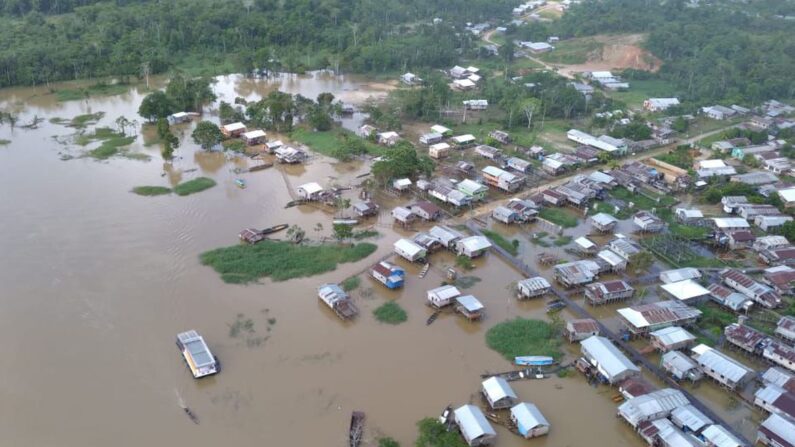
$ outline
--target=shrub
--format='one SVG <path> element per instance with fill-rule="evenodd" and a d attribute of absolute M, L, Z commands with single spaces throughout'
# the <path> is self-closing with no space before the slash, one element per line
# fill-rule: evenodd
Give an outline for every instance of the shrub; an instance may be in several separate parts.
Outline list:
<path fill-rule="evenodd" d="M 403 308 L 400 305 L 393 301 L 389 301 L 373 311 L 375 318 L 379 321 L 384 323 L 396 325 L 407 321 L 407 314 Z"/>

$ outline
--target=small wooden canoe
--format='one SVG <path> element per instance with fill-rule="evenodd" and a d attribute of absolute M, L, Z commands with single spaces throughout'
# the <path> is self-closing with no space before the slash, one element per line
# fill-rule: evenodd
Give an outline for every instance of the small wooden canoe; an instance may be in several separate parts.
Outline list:
<path fill-rule="evenodd" d="M 290 226 L 287 224 L 280 224 L 261 230 L 259 233 L 263 235 L 271 234 L 280 231 L 287 229 Z"/>

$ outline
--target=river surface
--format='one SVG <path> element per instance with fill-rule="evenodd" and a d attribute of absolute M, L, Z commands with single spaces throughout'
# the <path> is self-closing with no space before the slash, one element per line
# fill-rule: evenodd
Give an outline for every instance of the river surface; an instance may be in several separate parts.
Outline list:
<path fill-rule="evenodd" d="M 146 90 L 134 87 L 124 95 L 60 103 L 44 88 L 0 90 L 0 108 L 20 111 L 18 127 L 0 126 L 0 139 L 12 140 L 0 148 L 0 422 L 0 446 L 70 447 L 191 445 L 195 446 L 236 445 L 345 446 L 351 410 L 366 411 L 366 445 L 375 445 L 379 435 L 393 436 L 404 446 L 413 445 L 418 419 L 437 416 L 447 404 L 479 403 L 480 373 L 512 369 L 510 363 L 485 345 L 484 333 L 492 325 L 514 316 L 545 318 L 543 301 L 516 302 L 511 286 L 521 276 L 491 253 L 466 275 L 481 279 L 468 290 L 486 304 L 487 314 L 481 323 L 471 323 L 445 313 L 432 325 L 426 327 L 425 291 L 440 284 L 451 255 L 434 254 L 430 274 L 419 280 L 417 267 L 396 261 L 408 269 L 406 288 L 390 293 L 367 277 L 353 295 L 362 312 L 356 321 L 344 324 L 317 300 L 315 286 L 359 273 L 389 251 L 396 238 L 412 234 L 392 227 L 387 211 L 401 199 L 382 198 L 382 215 L 369 222 L 380 232 L 378 252 L 360 263 L 340 265 L 336 271 L 310 278 L 242 286 L 224 284 L 212 269 L 199 265 L 198 254 L 209 249 L 238 243 L 240 229 L 287 223 L 301 225 L 312 239 L 330 234 L 331 213 L 311 207 L 284 208 L 293 187 L 309 181 L 350 185 L 369 168 L 362 162 L 341 164 L 317 155 L 304 166 L 274 168 L 246 175 L 248 189 L 234 187 L 235 170 L 249 161 L 202 151 L 189 140 L 192 123 L 175 127 L 183 142 L 173 163 L 163 163 L 157 146 L 145 146 L 142 133 L 129 151 L 150 156 L 150 161 L 118 157 L 102 162 L 80 156 L 86 149 L 70 142 L 78 130 L 48 121 L 105 111 L 97 126 L 112 126 L 117 116 L 134 117 Z M 578 374 L 563 378 L 513 383 L 519 398 L 537 404 L 553 426 L 549 436 L 527 442 L 498 427 L 498 447 L 643 445 L 641 439 L 615 417 L 614 388 L 591 388 Z M 390 87 L 358 78 L 314 74 L 261 81 L 222 76 L 214 86 L 221 100 L 256 99 L 274 88 L 311 97 L 328 90 L 345 101 L 360 104 L 369 97 L 382 97 Z M 198 329 L 224 366 L 220 375 L 194 381 L 173 342 L 177 332 Z M 129 192 L 137 185 L 171 185 L 201 175 L 216 179 L 217 187 L 191 196 L 140 197 Z M 408 311 L 409 321 L 399 326 L 381 325 L 372 316 L 372 310 L 388 300 L 396 300 Z M 250 318 L 254 330 L 233 336 L 231 328 Z M 189 405 L 201 422 L 196 426 L 182 413 L 181 405 Z M 45 118 L 34 130 L 19 127 L 36 117 Z M 344 123 L 355 128 L 363 117 L 357 115 Z M 577 345 L 565 347 L 572 356 Z"/>

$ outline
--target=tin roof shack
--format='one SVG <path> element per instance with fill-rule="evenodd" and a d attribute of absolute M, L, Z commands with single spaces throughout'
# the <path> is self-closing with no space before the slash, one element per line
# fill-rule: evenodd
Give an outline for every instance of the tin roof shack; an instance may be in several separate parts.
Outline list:
<path fill-rule="evenodd" d="M 499 160 L 502 156 L 502 151 L 494 147 L 487 145 L 477 145 L 474 150 L 475 154 L 487 159 L 492 160 Z"/>
<path fill-rule="evenodd" d="M 463 295 L 455 298 L 456 304 L 456 311 L 465 316 L 468 320 L 473 321 L 481 319 L 483 315 L 484 306 L 477 298 L 472 295 Z"/>
<path fill-rule="evenodd" d="M 461 292 L 455 287 L 451 285 L 445 285 L 427 291 L 427 299 L 429 304 L 437 308 L 441 308 L 452 304 L 457 297 L 461 296 Z"/>
<path fill-rule="evenodd" d="M 784 247 L 788 247 L 790 244 L 786 237 L 778 235 L 770 235 L 757 238 L 753 245 L 753 249 L 757 251 L 761 251 L 774 248 Z"/>
<path fill-rule="evenodd" d="M 780 318 L 777 324 L 777 328 L 775 330 L 775 334 L 783 339 L 791 341 L 795 341 L 795 317 L 789 316 L 785 316 Z"/>
<path fill-rule="evenodd" d="M 543 296 L 551 290 L 551 284 L 544 278 L 540 276 L 529 278 L 521 280 L 517 283 L 517 298 L 521 300 Z"/>
<path fill-rule="evenodd" d="M 779 387 L 790 392 L 795 393 L 795 376 L 792 374 L 778 367 L 772 367 L 764 372 L 761 378 L 762 383 L 766 385 L 771 384 Z"/>
<path fill-rule="evenodd" d="M 616 218 L 609 214 L 605 213 L 599 213 L 590 217 L 590 222 L 593 228 L 600 232 L 604 233 L 613 231 L 618 222 Z"/>
<path fill-rule="evenodd" d="M 221 131 L 224 136 L 228 138 L 235 138 L 239 137 L 247 131 L 246 126 L 240 122 L 236 122 L 225 125 L 221 127 Z"/>
<path fill-rule="evenodd" d="M 742 312 L 747 313 L 753 305 L 753 300 L 752 300 L 743 294 L 733 291 L 722 285 L 718 284 L 710 284 L 708 287 L 712 300 L 725 307 L 737 313 Z"/>
<path fill-rule="evenodd" d="M 795 247 L 789 246 L 785 247 L 780 247 L 764 250 L 758 253 L 759 259 L 769 265 L 795 265 Z"/>
<path fill-rule="evenodd" d="M 781 306 L 781 298 L 768 287 L 755 281 L 746 275 L 736 270 L 726 269 L 719 274 L 725 284 L 731 288 L 745 295 L 753 300 L 757 303 L 767 308 L 775 308 Z"/>
<path fill-rule="evenodd" d="M 448 203 L 456 207 L 466 206 L 471 204 L 472 199 L 464 193 L 447 185 L 439 183 L 433 183 L 427 192 L 433 197 L 445 203 Z"/>
<path fill-rule="evenodd" d="M 615 384 L 629 377 L 632 377 L 640 374 L 639 368 L 632 363 L 621 351 L 606 338 L 599 336 L 593 336 L 586 339 L 581 342 L 581 351 L 585 357 L 610 384 Z"/>
<path fill-rule="evenodd" d="M 358 128 L 356 132 L 357 136 L 361 137 L 362 138 L 367 139 L 369 138 L 377 132 L 377 128 L 373 126 L 368 124 L 364 124 Z"/>
<path fill-rule="evenodd" d="M 302 162 L 306 159 L 307 155 L 303 150 L 297 149 L 290 146 L 286 146 L 282 145 L 274 150 L 274 153 L 276 157 L 278 162 L 284 164 L 297 164 Z"/>
<path fill-rule="evenodd" d="M 789 370 L 795 372 L 795 349 L 778 341 L 773 340 L 765 347 L 762 353 L 762 357 L 766 360 L 788 369 Z"/>
<path fill-rule="evenodd" d="M 650 393 L 657 390 L 657 388 L 646 380 L 639 376 L 633 376 L 620 382 L 618 388 L 620 394 L 627 400 L 636 397 Z"/>
<path fill-rule="evenodd" d="M 464 238 L 463 234 L 449 227 L 440 225 L 431 228 L 428 233 L 431 236 L 437 239 L 445 248 L 453 250 L 455 247 L 458 241 Z"/>
<path fill-rule="evenodd" d="M 318 297 L 332 309 L 340 318 L 345 320 L 352 318 L 358 314 L 358 310 L 346 292 L 337 284 L 323 284 L 318 289 Z"/>
<path fill-rule="evenodd" d="M 302 185 L 297 188 L 297 192 L 300 198 L 310 201 L 316 201 L 320 199 L 324 191 L 322 186 L 315 182 L 311 182 L 306 184 Z"/>
<path fill-rule="evenodd" d="M 355 213 L 360 217 L 367 217 L 372 216 L 378 214 L 379 206 L 374 202 L 370 200 L 365 200 L 353 204 L 353 208 Z"/>
<path fill-rule="evenodd" d="M 443 137 L 447 137 L 452 136 L 452 130 L 444 126 L 440 125 L 434 125 L 429 129 L 434 133 L 438 133 L 442 135 Z"/>
<path fill-rule="evenodd" d="M 484 200 L 489 188 L 475 181 L 468 179 L 464 179 L 456 185 L 456 189 L 461 192 L 468 196 L 471 200 L 476 201 L 480 201 Z"/>
<path fill-rule="evenodd" d="M 717 350 L 703 344 L 701 344 L 692 348 L 692 357 L 706 375 L 732 391 L 743 386 L 754 377 L 754 371 Z"/>
<path fill-rule="evenodd" d="M 698 279 L 702 276 L 699 270 L 695 268 L 688 267 L 684 268 L 676 269 L 664 271 L 660 273 L 659 277 L 662 282 L 667 284 L 681 281 L 691 279 Z"/>
<path fill-rule="evenodd" d="M 685 224 L 695 224 L 701 221 L 704 217 L 703 213 L 697 209 L 693 209 L 677 208 L 675 211 L 675 216 L 678 221 Z"/>
<path fill-rule="evenodd" d="M 196 113 L 186 112 L 176 112 L 166 117 L 167 121 L 170 125 L 174 125 L 189 122 L 194 116 L 198 117 L 200 115 Z"/>
<path fill-rule="evenodd" d="M 248 145 L 255 145 L 264 143 L 267 139 L 267 133 L 260 129 L 249 131 L 243 133 L 242 136 L 243 141 Z"/>
<path fill-rule="evenodd" d="M 753 222 L 757 227 L 766 232 L 771 232 L 782 228 L 785 223 L 793 220 L 793 216 L 771 216 L 759 215 L 754 217 Z"/>
<path fill-rule="evenodd" d="M 398 133 L 393 131 L 388 131 L 386 132 L 378 133 L 376 137 L 377 143 L 383 145 L 388 146 L 392 146 L 396 145 L 400 137 Z"/>
<path fill-rule="evenodd" d="M 727 238 L 729 247 L 733 250 L 747 249 L 752 245 L 755 240 L 755 236 L 751 231 L 747 230 L 736 230 L 727 232 Z"/>
<path fill-rule="evenodd" d="M 461 101 L 466 110 L 480 111 L 488 109 L 488 101 L 484 99 L 472 99 L 468 100 Z M 473 81 L 473 87 L 475 85 Z"/>
<path fill-rule="evenodd" d="M 429 157 L 436 159 L 440 159 L 445 158 L 449 156 L 451 150 L 451 146 L 449 144 L 442 142 L 434 144 L 429 146 Z"/>
<path fill-rule="evenodd" d="M 647 232 L 654 233 L 662 231 L 665 227 L 665 223 L 661 219 L 647 211 L 643 210 L 638 212 L 633 215 L 633 223 L 638 227 L 641 232 Z"/>
<path fill-rule="evenodd" d="M 701 286 L 700 284 L 691 279 L 660 285 L 661 288 L 676 300 L 686 303 L 691 304 L 702 302 L 710 296 L 710 291 Z"/>
<path fill-rule="evenodd" d="M 543 199 L 544 204 L 547 204 L 555 206 L 560 206 L 564 205 L 566 198 L 563 194 L 554 189 L 546 189 L 540 194 Z"/>
<path fill-rule="evenodd" d="M 759 355 L 767 344 L 769 340 L 766 335 L 750 327 L 742 325 L 736 323 L 732 323 L 724 328 L 724 336 L 731 344 L 749 353 Z"/>
<path fill-rule="evenodd" d="M 403 192 L 409 190 L 409 189 L 412 185 L 413 184 L 411 180 L 407 178 L 403 178 L 401 179 L 397 179 L 393 181 L 392 186 L 396 191 Z"/>
<path fill-rule="evenodd" d="M 693 438 L 685 434 L 680 430 L 668 419 L 661 418 L 648 422 L 644 422 L 640 423 L 637 430 L 640 436 L 650 445 L 666 447 L 694 447 L 702 445 Z"/>
<path fill-rule="evenodd" d="M 435 145 L 442 142 L 444 136 L 440 133 L 433 132 L 427 133 L 420 136 L 419 141 L 421 144 L 429 146 Z M 449 144 L 448 147 L 449 149 Z"/>
<path fill-rule="evenodd" d="M 548 434 L 550 428 L 550 424 L 545 418 L 540 411 L 534 404 L 524 402 L 516 405 L 510 409 L 512 423 L 516 426 L 517 430 L 522 437 L 528 439 Z"/>
<path fill-rule="evenodd" d="M 613 302 L 630 298 L 634 295 L 635 289 L 629 285 L 626 281 L 620 280 L 610 280 L 612 281 L 596 282 L 585 286 L 585 295 L 590 305 L 596 305 L 607 304 Z"/>
<path fill-rule="evenodd" d="M 795 394 L 787 391 L 775 385 L 767 385 L 755 392 L 754 397 L 754 404 L 762 408 L 770 413 L 775 413 L 787 416 L 791 418 L 795 418 Z"/>
<path fill-rule="evenodd" d="M 496 433 L 485 417 L 480 408 L 473 405 L 464 405 L 454 410 L 454 420 L 458 427 L 464 439 L 469 447 L 477 447 L 491 445 L 496 439 Z"/>
<path fill-rule="evenodd" d="M 669 300 L 660 302 L 634 306 L 617 310 L 620 320 L 625 328 L 631 333 L 635 335 L 644 335 L 662 328 L 673 326 L 688 326 L 693 323 L 702 315 L 701 311 L 686 305 L 678 301 Z"/>
<path fill-rule="evenodd" d="M 457 253 L 471 259 L 477 257 L 482 256 L 492 245 L 486 237 L 482 236 L 471 236 L 461 239 L 456 245 Z"/>
<path fill-rule="evenodd" d="M 565 336 L 571 343 L 583 340 L 590 337 L 599 335 L 600 331 L 598 323 L 592 319 L 576 319 L 567 321 L 564 332 Z"/>
<path fill-rule="evenodd" d="M 778 447 L 795 447 L 795 419 L 773 413 L 761 425 L 757 433 L 756 443 L 760 443 L 765 446 Z"/>
<path fill-rule="evenodd" d="M 543 158 L 542 165 L 542 169 L 549 174 L 555 176 L 560 175 L 577 166 L 580 160 L 569 155 L 561 153 L 554 153 Z"/>
<path fill-rule="evenodd" d="M 518 397 L 504 378 L 498 376 L 494 376 L 487 379 L 482 382 L 481 391 L 483 395 L 493 410 L 504 409 L 514 406 L 518 402 Z"/>
<path fill-rule="evenodd" d="M 516 157 L 511 157 L 506 160 L 506 164 L 508 168 L 521 173 L 526 174 L 532 171 L 532 165 L 529 161 Z"/>
<path fill-rule="evenodd" d="M 585 255 L 591 255 L 595 254 L 598 250 L 598 245 L 589 239 L 585 237 L 581 237 L 574 240 L 575 247 L 578 252 Z"/>
<path fill-rule="evenodd" d="M 703 374 L 694 361 L 681 352 L 673 350 L 675 351 L 668 351 L 662 355 L 661 364 L 662 368 L 679 381 L 687 379 L 695 382 L 703 378 Z"/>
<path fill-rule="evenodd" d="M 465 134 L 463 135 L 455 136 L 451 138 L 454 146 L 460 149 L 463 149 L 471 146 L 475 144 L 476 139 L 473 135 L 469 134 Z"/>
<path fill-rule="evenodd" d="M 510 135 L 506 132 L 499 130 L 494 130 L 489 133 L 489 137 L 502 144 L 508 144 L 512 141 Z"/>
<path fill-rule="evenodd" d="M 391 211 L 391 214 L 395 221 L 403 226 L 407 226 L 416 221 L 417 217 L 409 208 L 398 206 Z"/>
<path fill-rule="evenodd" d="M 617 254 L 627 261 L 629 262 L 631 257 L 636 254 L 640 252 L 641 250 L 635 243 L 625 237 L 621 237 L 611 240 L 608 245 L 609 249 Z"/>
<path fill-rule="evenodd" d="M 695 344 L 696 338 L 695 336 L 683 328 L 675 326 L 665 328 L 654 331 L 649 334 L 651 345 L 662 352 L 667 352 L 686 348 Z"/>
<path fill-rule="evenodd" d="M 396 265 L 385 261 L 381 261 L 373 266 L 370 270 L 370 275 L 375 279 L 390 289 L 396 289 L 404 286 L 405 271 Z"/>
<path fill-rule="evenodd" d="M 597 196 L 597 191 L 593 189 L 585 182 L 573 180 L 556 188 L 557 192 L 563 195 L 568 202 L 577 207 L 585 207 Z M 583 179 L 583 177 L 579 177 L 579 179 Z"/>
<path fill-rule="evenodd" d="M 696 434 L 714 422 L 691 404 L 690 404 L 674 409 L 671 413 L 670 418 L 674 425 L 681 429 L 686 433 L 691 433 Z"/>
<path fill-rule="evenodd" d="M 523 178 L 510 173 L 494 166 L 488 166 L 482 169 L 483 178 L 486 184 L 500 189 L 507 192 L 514 192 L 521 188 L 524 182 Z"/>
<path fill-rule="evenodd" d="M 442 217 L 442 210 L 436 205 L 430 202 L 426 201 L 419 201 L 409 206 L 409 210 L 414 214 L 427 221 L 433 221 L 437 220 Z"/>
<path fill-rule="evenodd" d="M 599 264 L 590 260 L 579 260 L 554 266 L 554 275 L 557 282 L 568 288 L 587 284 L 593 281 L 597 276 L 600 270 Z"/>
<path fill-rule="evenodd" d="M 639 425 L 643 422 L 651 421 L 662 418 L 667 418 L 673 410 L 688 405 L 689 401 L 681 391 L 669 388 L 666 388 L 647 394 L 630 399 L 625 402 L 618 407 L 618 414 L 628 422 L 632 427 L 637 429 Z"/>
<path fill-rule="evenodd" d="M 504 206 L 498 206 L 492 211 L 491 216 L 494 220 L 496 220 L 505 224 L 512 224 L 520 221 L 519 215 L 513 210 Z"/>
<path fill-rule="evenodd" d="M 706 441 L 708 447 L 745 447 L 748 445 L 736 437 L 726 428 L 721 425 L 713 424 L 704 429 L 700 435 L 700 439 Z"/>
<path fill-rule="evenodd" d="M 400 239 L 394 243 L 394 250 L 396 254 L 411 262 L 419 262 L 424 261 L 427 256 L 427 251 L 425 249 L 409 239 Z"/>

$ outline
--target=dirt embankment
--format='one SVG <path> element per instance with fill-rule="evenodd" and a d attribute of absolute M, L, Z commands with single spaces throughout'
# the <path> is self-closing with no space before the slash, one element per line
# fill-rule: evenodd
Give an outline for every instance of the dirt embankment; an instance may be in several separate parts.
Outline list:
<path fill-rule="evenodd" d="M 589 53 L 587 63 L 572 65 L 557 65 L 561 74 L 570 74 L 590 71 L 624 69 L 630 68 L 655 72 L 661 67 L 662 62 L 648 51 L 639 46 L 646 37 L 646 34 L 629 34 L 627 35 L 597 35 L 586 39 L 598 42 L 602 44 L 601 50 L 596 50 Z"/>

